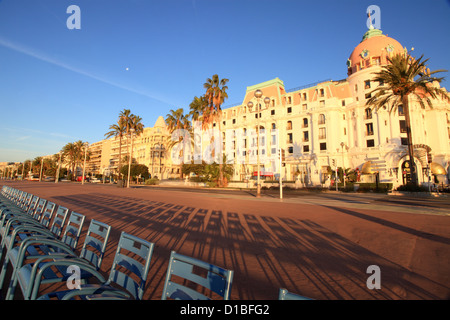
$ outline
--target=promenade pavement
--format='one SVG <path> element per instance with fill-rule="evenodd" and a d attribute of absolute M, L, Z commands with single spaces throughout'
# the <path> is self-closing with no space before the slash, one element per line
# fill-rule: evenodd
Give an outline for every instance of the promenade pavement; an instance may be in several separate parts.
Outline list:
<path fill-rule="evenodd" d="M 119 188 L 115 185 L 67 183 L 0 181 L 0 185 L 5 184 L 32 193 L 87 216 L 87 221 L 95 219 L 111 225 L 112 232 L 102 269 L 105 274 L 109 272 L 120 234 L 124 231 L 152 242 L 156 243 L 144 299 L 160 300 L 171 249 L 235 271 L 231 297 L 234 300 L 277 300 L 279 287 L 319 300 L 393 300 L 414 299 L 437 300 L 450 298 L 450 203 L 449 198 L 406 198 L 376 194 L 307 193 L 286 193 L 282 201 L 276 192 L 267 192 L 259 199 L 252 192 L 235 190 L 225 191 L 186 190 L 160 187 L 147 187 Z M 369 289 L 366 282 L 372 274 L 367 272 L 367 268 L 374 265 L 380 268 L 381 289 Z"/>

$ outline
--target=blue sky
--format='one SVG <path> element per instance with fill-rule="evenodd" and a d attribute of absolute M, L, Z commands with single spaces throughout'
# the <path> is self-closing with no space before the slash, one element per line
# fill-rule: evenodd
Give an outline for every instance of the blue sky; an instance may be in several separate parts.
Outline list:
<path fill-rule="evenodd" d="M 283 81 L 287 89 L 326 79 L 340 80 L 346 77 L 346 61 L 366 30 L 366 8 L 373 3 L 381 8 L 381 30 L 409 49 L 414 46 L 414 54 L 428 57 L 430 69 L 450 69 L 450 0 L 412 1 L 395 0 L 383 1 L 346 0 L 318 1 L 286 0 L 15 0 L 0 0 L 0 161 L 22 161 L 44 155 L 57 153 L 66 143 L 81 140 L 91 143 L 102 140 L 110 125 L 116 122 L 119 112 L 125 108 L 142 117 L 145 126 L 153 126 L 158 116 L 165 116 L 172 109 L 183 108 L 187 111 L 193 98 L 204 94 L 203 83 L 216 72 L 220 77 L 229 79 L 229 97 L 224 106 L 243 102 L 246 87 L 278 77 Z M 67 29 L 66 22 L 71 15 L 65 12 L 70 5 L 77 5 L 81 10 L 81 29 Z M 447 79 L 442 86 L 449 87 Z"/>

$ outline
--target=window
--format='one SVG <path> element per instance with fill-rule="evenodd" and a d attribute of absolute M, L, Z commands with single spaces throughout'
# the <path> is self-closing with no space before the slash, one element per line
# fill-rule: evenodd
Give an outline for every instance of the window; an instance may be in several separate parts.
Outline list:
<path fill-rule="evenodd" d="M 274 123 L 272 123 L 271 127 L 272 129 L 276 129 L 276 124 Z"/>
<path fill-rule="evenodd" d="M 292 107 L 288 107 L 287 109 L 287 113 L 292 113 Z"/>
<path fill-rule="evenodd" d="M 288 133 L 287 136 L 287 143 L 292 143 L 293 142 L 293 138 L 292 133 Z"/>
<path fill-rule="evenodd" d="M 327 149 L 326 147 L 326 143 L 320 143 L 320 150 L 323 151 Z"/>
<path fill-rule="evenodd" d="M 287 124 L 286 130 L 292 130 L 292 121 L 288 121 Z"/>
<path fill-rule="evenodd" d="M 371 98 L 371 93 L 367 93 L 366 95 L 365 93 L 365 98 L 367 99 Z"/>
<path fill-rule="evenodd" d="M 344 132 L 344 135 L 347 135 L 347 131 L 346 128 L 343 128 Z"/>
<path fill-rule="evenodd" d="M 373 131 L 373 123 L 367 123 L 366 126 L 366 135 L 369 136 L 373 135 L 374 134 Z"/>
<path fill-rule="evenodd" d="M 307 131 L 303 131 L 303 142 L 308 142 L 309 140 L 309 132 Z"/>
<path fill-rule="evenodd" d="M 324 90 L 322 87 L 322 90 L 321 88 L 319 92 L 320 92 L 319 95 L 320 93 L 320 97 L 324 97 Z"/>
<path fill-rule="evenodd" d="M 370 139 L 366 141 L 367 148 L 368 147 L 373 147 L 375 146 L 374 141 L 374 139 Z"/>
<path fill-rule="evenodd" d="M 288 104 L 292 104 L 292 97 L 288 97 Z"/>
<path fill-rule="evenodd" d="M 319 128 L 319 139 L 325 139 L 326 137 L 326 128 Z"/>
<path fill-rule="evenodd" d="M 302 98 L 305 102 L 307 99 L 307 94 L 305 93 L 302 94 Z"/>
<path fill-rule="evenodd" d="M 345 100 L 342 100 L 341 102 L 342 106 L 345 106 Z"/>
<path fill-rule="evenodd" d="M 303 118 L 303 122 L 302 127 L 304 128 L 308 128 L 308 119 L 307 118 Z"/>
<path fill-rule="evenodd" d="M 309 152 L 309 145 L 304 145 L 303 148 L 303 152 L 305 153 Z"/>
<path fill-rule="evenodd" d="M 235 124 L 236 124 L 236 119 L 232 119 L 232 123 Z"/>
<path fill-rule="evenodd" d="M 293 147 L 292 146 L 287 148 L 288 149 L 288 153 L 291 154 L 293 153 Z"/>
<path fill-rule="evenodd" d="M 321 100 L 320 99 L 319 104 L 321 107 L 325 106 L 325 100 Z"/>
<path fill-rule="evenodd" d="M 320 114 L 319 117 L 318 125 L 319 124 L 325 124 L 325 116 L 324 114 Z"/>
<path fill-rule="evenodd" d="M 399 121 L 400 125 L 400 132 L 402 133 L 406 133 L 407 131 L 406 125 L 406 121 L 405 120 L 401 120 Z"/>
<path fill-rule="evenodd" d="M 370 89 L 371 88 L 370 84 L 370 80 L 366 80 L 365 83 L 365 89 Z"/>
<path fill-rule="evenodd" d="M 307 104 L 302 104 L 302 110 L 305 111 L 307 110 Z"/>
<path fill-rule="evenodd" d="M 275 110 L 271 110 L 271 115 L 275 115 Z"/>
<path fill-rule="evenodd" d="M 408 143 L 407 142 L 407 138 L 403 138 L 402 136 L 401 141 L 401 145 L 407 145 Z"/>
<path fill-rule="evenodd" d="M 403 116 L 405 115 L 404 113 L 404 109 L 402 105 L 399 105 L 398 108 L 398 114 L 399 116 Z"/>
<path fill-rule="evenodd" d="M 365 111 L 365 119 L 372 119 L 372 112 L 371 108 L 366 108 Z"/>

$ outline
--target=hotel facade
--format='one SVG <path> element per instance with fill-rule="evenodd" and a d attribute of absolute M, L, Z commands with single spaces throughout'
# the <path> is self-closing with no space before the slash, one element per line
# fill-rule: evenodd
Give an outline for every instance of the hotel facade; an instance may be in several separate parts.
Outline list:
<path fill-rule="evenodd" d="M 234 166 L 234 176 L 230 179 L 241 181 L 254 177 L 257 172 L 255 135 L 248 134 L 260 127 L 260 176 L 277 179 L 280 169 L 284 181 L 296 181 L 296 187 L 330 185 L 329 170 L 341 167 L 358 171 L 360 182 L 380 182 L 391 183 L 395 186 L 405 184 L 409 174 L 406 138 L 405 117 L 401 106 L 390 113 L 388 109 L 373 110 L 367 107 L 366 102 L 371 93 L 379 84 L 373 80 L 375 72 L 379 72 L 391 54 L 404 53 L 406 49 L 396 40 L 371 27 L 351 53 L 347 61 L 347 78 L 339 80 L 329 80 L 287 90 L 282 80 L 277 78 L 247 87 L 242 104 L 223 108 L 221 122 L 214 125 L 222 132 L 222 143 L 228 159 L 240 160 Z M 419 183 L 428 182 L 429 177 L 437 179 L 441 183 L 447 184 L 450 159 L 450 101 L 433 99 L 433 108 L 422 109 L 417 101 L 410 98 L 411 122 L 415 161 Z M 161 115 L 153 127 L 145 128 L 143 133 L 131 141 L 122 139 L 122 154 L 128 154 L 132 143 L 133 157 L 138 163 L 148 166 L 151 176 L 164 179 L 180 177 L 180 165 L 175 162 L 169 144 L 171 136 Z M 118 161 L 119 139 L 112 138 L 91 144 L 92 159 L 88 171 L 105 174 L 116 170 Z M 281 167 L 278 160 L 278 146 L 284 151 L 284 159 Z M 254 97 L 257 90 L 263 92 L 260 98 Z M 210 142 L 204 140 L 203 147 Z"/>

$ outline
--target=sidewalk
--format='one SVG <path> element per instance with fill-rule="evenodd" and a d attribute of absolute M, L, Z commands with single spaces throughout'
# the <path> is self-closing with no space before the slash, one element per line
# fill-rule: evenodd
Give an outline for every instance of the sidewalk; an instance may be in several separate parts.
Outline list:
<path fill-rule="evenodd" d="M 337 193 L 318 196 L 307 194 L 282 200 L 264 195 L 259 199 L 245 192 L 191 192 L 155 187 L 119 188 L 115 186 L 64 183 L 2 182 L 38 195 L 87 216 L 88 220 L 95 219 L 111 225 L 113 230 L 102 271 L 109 272 L 120 232 L 124 231 L 155 243 L 148 284 L 143 298 L 156 300 L 160 299 L 169 257 L 171 249 L 235 271 L 232 294 L 233 300 L 278 299 L 278 289 L 283 287 L 293 292 L 316 299 L 332 300 L 373 299 L 448 299 L 450 295 L 450 276 L 447 269 L 450 264 L 450 218 L 442 214 L 439 207 L 422 206 L 422 215 L 410 205 L 395 204 L 389 206 L 385 203 L 373 205 L 384 198 L 378 195 L 371 197 L 361 195 L 350 197 Z M 367 268 L 372 265 L 380 266 L 381 273 L 381 290 L 367 289 Z M 427 210 L 436 211 L 440 214 L 429 214 Z"/>

